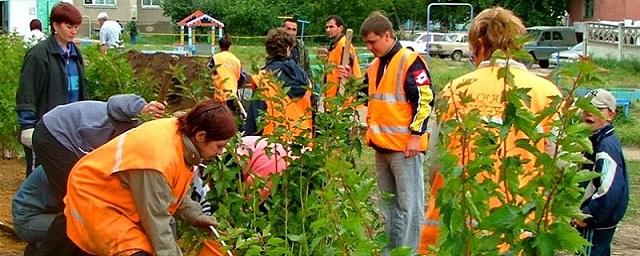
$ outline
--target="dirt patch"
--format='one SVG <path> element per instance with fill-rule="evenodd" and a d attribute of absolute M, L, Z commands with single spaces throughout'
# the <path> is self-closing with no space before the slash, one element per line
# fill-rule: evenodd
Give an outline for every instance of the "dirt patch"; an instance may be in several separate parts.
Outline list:
<path fill-rule="evenodd" d="M 636 147 L 624 147 L 623 150 L 624 156 L 626 161 L 635 161 L 640 160 L 640 148 Z"/>
<path fill-rule="evenodd" d="M 620 224 L 618 228 L 615 235 L 613 244 L 612 255 L 629 255 L 627 256 L 636 255 L 640 255 L 640 243 L 637 241 L 640 241 L 640 225 L 631 223 L 631 221 L 627 221 Z"/>
<path fill-rule="evenodd" d="M 25 170 L 24 163 L 20 160 L 6 160 L 2 159 L 0 162 L 0 221 L 7 223 L 11 223 L 11 202 L 14 194 L 24 179 L 25 177 Z M 0 232 L 0 255 L 5 255 L 9 256 L 18 255 L 23 255 L 23 251 L 26 243 L 19 241 L 4 233 Z"/>
<path fill-rule="evenodd" d="M 168 104 L 170 112 L 186 109 L 195 105 L 195 101 L 190 97 L 188 90 L 195 85 L 200 85 L 201 96 L 210 96 L 209 94 L 211 79 L 209 75 L 211 71 L 205 64 L 208 59 L 202 58 L 181 56 L 163 53 L 146 54 L 136 51 L 129 51 L 126 56 L 127 60 L 133 69 L 135 74 L 139 78 L 149 78 L 153 80 L 152 85 L 158 90 L 159 97 L 163 98 Z M 183 68 L 181 73 L 179 68 Z M 162 90 L 159 88 L 167 88 Z"/>

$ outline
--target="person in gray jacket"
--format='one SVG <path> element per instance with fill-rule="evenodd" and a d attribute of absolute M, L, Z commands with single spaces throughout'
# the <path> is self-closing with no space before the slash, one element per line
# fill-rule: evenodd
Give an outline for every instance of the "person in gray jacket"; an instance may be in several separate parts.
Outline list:
<path fill-rule="evenodd" d="M 142 97 L 131 94 L 111 96 L 106 102 L 96 101 L 82 101 L 58 106 L 45 114 L 41 120 L 36 123 L 32 139 L 33 149 L 37 156 L 36 161 L 36 169 L 21 186 L 13 199 L 12 206 L 12 216 L 16 232 L 20 238 L 30 243 L 35 243 L 29 247 L 37 247 L 35 244 L 44 239 L 47 231 L 55 218 L 62 215 L 63 207 L 63 198 L 66 193 L 66 186 L 69 173 L 76 162 L 86 154 L 124 132 L 137 126 L 139 122 L 137 118 L 142 113 L 147 113 L 156 118 L 163 117 L 165 105 L 154 101 L 147 103 Z"/>

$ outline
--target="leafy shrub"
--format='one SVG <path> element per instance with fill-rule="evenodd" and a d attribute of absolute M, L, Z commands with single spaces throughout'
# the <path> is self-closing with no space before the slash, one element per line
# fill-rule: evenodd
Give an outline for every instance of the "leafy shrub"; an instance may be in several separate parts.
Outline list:
<path fill-rule="evenodd" d="M 154 99 L 154 84 L 151 83 L 151 79 L 154 74 L 146 76 L 135 76 L 132 68 L 129 64 L 125 55 L 126 53 L 115 50 L 111 50 L 105 55 L 101 55 L 97 47 L 93 46 L 89 46 L 82 49 L 82 52 L 85 63 L 85 74 L 87 82 L 87 90 L 90 99 L 105 101 L 111 96 L 117 94 L 133 93 L 143 97 L 149 101 Z"/>
<path fill-rule="evenodd" d="M 561 81 L 569 81 L 569 93 L 562 98 L 557 96 L 540 114 L 529 111 L 530 98 L 527 89 L 514 87 L 514 78 L 509 66 L 498 68 L 498 78 L 504 81 L 501 102 L 505 109 L 496 114 L 503 122 L 487 122 L 478 109 L 462 112 L 455 107 L 471 103 L 475 100 L 462 90 L 453 106 L 455 118 L 444 123 L 439 147 L 441 170 L 445 184 L 437 195 L 437 204 L 441 209 L 440 241 L 436 249 L 437 255 L 553 255 L 562 251 L 572 253 L 582 250 L 587 243 L 570 224 L 572 219 L 584 219 L 580 206 L 583 191 L 577 184 L 595 178 L 597 174 L 580 168 L 580 164 L 587 162 L 581 153 L 592 151 L 588 137 L 590 130 L 580 119 L 580 111 L 598 112 L 588 98 L 574 99 L 573 94 L 576 88 L 585 84 L 601 82 L 597 75 L 599 68 L 587 60 L 583 60 L 578 63 L 566 66 L 560 71 Z M 521 183 L 520 178 L 530 172 L 525 172 L 524 166 L 528 161 L 520 155 L 510 155 L 506 153 L 507 142 L 514 132 L 527 135 L 515 142 L 515 147 L 533 155 L 536 163 L 531 163 L 535 176 L 526 184 Z M 509 59 L 513 56 L 526 56 L 527 52 L 501 52 L 497 51 L 493 58 Z M 550 132 L 538 132 L 536 128 L 550 118 L 554 121 Z M 555 146 L 550 154 L 535 147 L 545 141 Z M 463 153 L 461 158 L 446 147 L 453 144 Z M 499 200 L 499 206 L 493 207 L 489 204 L 490 199 Z M 444 113 L 450 106 L 440 106 L 440 114 Z"/>
<path fill-rule="evenodd" d="M 17 149 L 19 145 L 18 140 L 18 133 L 19 127 L 17 117 L 15 110 L 15 101 L 16 91 L 19 85 L 20 73 L 24 55 L 27 50 L 20 37 L 11 34 L 7 35 L 0 35 L 0 77 L 3 77 L 0 80 L 0 118 L 3 122 L 0 122 L 0 149 L 6 149 L 13 150 Z"/>
<path fill-rule="evenodd" d="M 242 182 L 240 176 L 246 168 L 247 160 L 234 154 L 235 145 L 229 145 L 226 155 L 211 165 L 207 170 L 213 182 L 213 187 L 207 198 L 214 204 L 215 213 L 223 238 L 236 255 L 380 255 L 387 240 L 381 223 L 382 219 L 372 201 L 378 201 L 374 179 L 371 170 L 363 167 L 354 160 L 362 154 L 362 132 L 354 106 L 361 103 L 353 101 L 349 107 L 341 103 L 356 95 L 362 82 L 352 81 L 344 87 L 351 89 L 327 103 L 328 111 L 316 114 L 316 138 L 310 138 L 312 131 L 305 131 L 305 136 L 293 136 L 292 131 L 302 120 L 276 127 L 274 134 L 268 137 L 269 142 L 281 144 L 290 151 L 291 156 L 284 156 L 290 164 L 283 174 L 272 176 L 269 181 L 270 195 L 262 200 L 258 192 L 268 184 L 258 179 L 254 186 L 248 186 Z M 183 248 L 194 248 L 204 236 L 190 229 L 185 239 L 188 244 Z M 286 92 L 267 99 L 274 102 L 276 111 L 282 111 Z M 272 120 L 284 121 L 280 118 L 266 116 L 263 121 Z M 257 83 L 269 83 L 265 80 Z"/>

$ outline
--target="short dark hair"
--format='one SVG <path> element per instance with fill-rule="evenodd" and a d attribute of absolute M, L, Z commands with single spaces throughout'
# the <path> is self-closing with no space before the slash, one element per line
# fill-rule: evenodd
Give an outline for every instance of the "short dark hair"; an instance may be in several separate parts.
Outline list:
<path fill-rule="evenodd" d="M 29 26 L 31 31 L 36 29 L 41 30 L 42 30 L 42 25 L 39 19 L 32 19 L 30 22 Z"/>
<path fill-rule="evenodd" d="M 297 24 L 297 20 L 293 18 L 285 18 L 282 23 L 282 26 L 286 25 L 284 24 L 288 22 L 295 23 Z"/>
<path fill-rule="evenodd" d="M 294 47 L 295 38 L 287 32 L 287 30 L 283 28 L 270 29 L 266 37 L 265 44 L 265 48 L 267 53 L 270 58 L 287 57 L 287 47 Z"/>
<path fill-rule="evenodd" d="M 205 138 L 209 141 L 222 141 L 227 140 L 236 135 L 237 131 L 235 120 L 231 112 L 226 105 L 227 104 L 214 100 L 210 99 L 199 103 L 190 110 L 187 114 L 183 115 L 178 118 L 179 127 L 179 131 L 188 137 L 192 138 L 200 131 L 204 131 L 206 134 Z"/>
<path fill-rule="evenodd" d="M 379 11 L 374 11 L 367 17 L 361 26 L 360 31 L 361 29 L 361 34 L 364 38 L 371 33 L 373 33 L 378 36 L 383 36 L 386 32 L 390 32 L 392 36 L 394 35 L 393 26 L 390 20 Z"/>
<path fill-rule="evenodd" d="M 220 39 L 219 40 L 218 44 L 219 44 L 221 50 L 224 51 L 228 51 L 232 43 L 230 36 L 229 37 L 228 34 L 226 35 Z"/>
<path fill-rule="evenodd" d="M 340 16 L 334 15 L 329 15 L 325 21 L 325 23 L 331 21 L 329 20 L 334 20 L 334 23 L 335 21 L 337 27 L 344 27 L 344 21 Z"/>
<path fill-rule="evenodd" d="M 82 22 L 82 16 L 79 10 L 73 5 L 67 2 L 60 2 L 55 4 L 51 11 L 50 16 L 50 24 L 52 31 L 56 31 L 53 26 L 53 23 L 66 23 L 72 25 L 80 25 Z"/>

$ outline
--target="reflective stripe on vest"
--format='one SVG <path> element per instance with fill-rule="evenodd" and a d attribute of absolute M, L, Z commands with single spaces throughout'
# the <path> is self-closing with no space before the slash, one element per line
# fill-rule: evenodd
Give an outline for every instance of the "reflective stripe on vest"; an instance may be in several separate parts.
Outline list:
<path fill-rule="evenodd" d="M 412 120 L 412 106 L 405 95 L 404 86 L 407 73 L 411 65 L 420 56 L 406 49 L 402 49 L 391 58 L 383 75 L 378 82 L 377 72 L 382 67 L 379 59 L 376 59 L 371 66 L 368 74 L 369 78 L 369 107 L 368 120 L 367 141 L 379 147 L 396 151 L 401 151 L 405 150 L 411 135 L 410 125 Z M 423 135 L 420 141 L 420 150 L 426 150 L 427 146 L 427 135 Z"/>
<path fill-rule="evenodd" d="M 410 133 L 410 129 L 408 127 L 398 126 L 383 126 L 373 125 L 368 128 L 374 133 L 399 133 L 403 134 Z"/>

